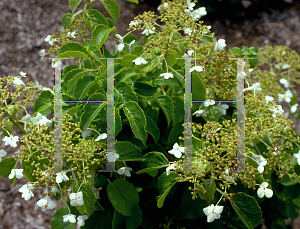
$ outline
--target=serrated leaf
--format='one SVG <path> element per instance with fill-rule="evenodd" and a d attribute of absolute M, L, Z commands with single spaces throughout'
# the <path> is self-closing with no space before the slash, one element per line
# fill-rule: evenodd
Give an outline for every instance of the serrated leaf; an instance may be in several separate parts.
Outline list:
<path fill-rule="evenodd" d="M 137 82 L 137 81 L 133 83 L 134 92 L 137 93 L 139 95 L 146 97 L 148 97 L 153 96 L 156 92 L 158 87 L 157 86 L 153 86 L 147 83 L 141 82 Z"/>
<path fill-rule="evenodd" d="M 116 24 L 117 22 L 117 21 L 120 15 L 120 8 L 118 4 L 117 4 L 115 0 L 100 0 L 100 1 L 106 10 L 115 22 Z"/>
<path fill-rule="evenodd" d="M 172 99 L 169 96 L 165 95 L 156 95 L 152 97 L 159 106 L 163 111 L 166 117 L 168 123 L 168 127 L 170 125 L 174 112 L 174 107 Z"/>
<path fill-rule="evenodd" d="M 83 113 L 80 118 L 80 126 L 81 130 L 86 130 L 91 123 L 100 112 L 106 105 L 106 102 L 100 104 L 98 103 L 89 103 L 85 104 L 84 108 L 83 109 Z"/>
<path fill-rule="evenodd" d="M 117 90 L 121 98 L 124 103 L 125 104 L 130 101 L 136 101 L 136 102 L 138 101 L 136 95 L 132 92 L 131 87 L 124 82 L 120 81 L 122 82 L 120 82 L 116 85 L 115 90 Z"/>
<path fill-rule="evenodd" d="M 67 51 L 62 53 L 61 52 L 58 56 L 57 54 L 57 58 L 67 58 L 71 57 L 76 58 L 76 57 L 87 58 L 87 54 L 84 53 L 79 51 Z"/>
<path fill-rule="evenodd" d="M 137 171 L 136 175 L 137 174 L 147 173 L 151 176 L 154 177 L 157 175 L 158 169 L 166 167 L 169 165 L 169 161 L 168 160 L 164 155 L 163 153 L 155 151 L 151 152 L 150 152 L 144 155 L 142 159 L 141 166 L 144 169 Z M 151 171 L 155 171 L 154 173 L 150 173 L 148 172 L 153 172 Z"/>
<path fill-rule="evenodd" d="M 92 9 L 87 13 L 84 13 L 83 15 L 86 23 L 91 30 L 93 31 L 97 25 L 102 24 L 108 26 L 107 20 L 105 18 L 98 10 Z"/>
<path fill-rule="evenodd" d="M 157 143 L 160 137 L 160 133 L 159 129 L 156 124 L 152 119 L 151 117 L 147 116 L 146 117 L 146 124 L 147 122 L 145 129 L 148 133 L 150 133 L 155 141 L 155 143 Z"/>
<path fill-rule="evenodd" d="M 35 113 L 44 111 L 49 108 L 54 107 L 54 94 L 47 90 L 41 92 L 38 97 L 35 101 L 33 107 Z"/>
<path fill-rule="evenodd" d="M 65 14 L 64 15 L 62 21 L 62 23 L 65 29 L 69 28 L 69 27 L 73 21 L 74 19 L 72 14 L 71 13 L 67 13 Z"/>
<path fill-rule="evenodd" d="M 0 163 L 0 175 L 3 177 L 8 179 L 9 175 L 10 175 L 11 171 L 14 167 L 16 163 L 16 160 L 14 158 L 10 157 L 5 157 L 5 159 L 4 157 Z"/>
<path fill-rule="evenodd" d="M 88 55 L 88 52 L 85 47 L 81 44 L 77 42 L 69 42 L 71 43 L 67 43 L 61 46 L 60 51 L 59 50 L 58 55 L 65 52 L 70 51 L 77 51 L 82 52 Z M 74 68 L 74 64 L 69 66 L 73 66 L 72 68 Z M 69 67 L 68 65 L 66 68 Z M 66 74 L 66 72 L 63 73 Z"/>
<path fill-rule="evenodd" d="M 97 83 L 93 80 L 95 79 L 94 76 L 84 76 L 83 79 L 79 79 L 76 85 L 75 90 L 74 96 L 78 99 L 76 100 L 81 100 L 85 97 L 87 93 L 91 88 L 91 87 L 95 85 Z"/>
<path fill-rule="evenodd" d="M 100 24 L 96 26 L 92 33 L 92 41 L 95 46 L 98 46 L 100 49 L 105 42 L 108 36 L 113 29 L 105 25 L 101 24 Z"/>
<path fill-rule="evenodd" d="M 115 143 L 115 152 L 120 155 L 119 156 L 118 160 L 121 161 L 140 161 L 142 157 L 141 151 L 137 146 L 132 143 L 128 141 L 119 141 Z"/>
<path fill-rule="evenodd" d="M 68 0 L 69 6 L 70 10 L 71 8 L 72 13 L 74 13 L 77 7 L 78 7 L 82 0 Z"/>

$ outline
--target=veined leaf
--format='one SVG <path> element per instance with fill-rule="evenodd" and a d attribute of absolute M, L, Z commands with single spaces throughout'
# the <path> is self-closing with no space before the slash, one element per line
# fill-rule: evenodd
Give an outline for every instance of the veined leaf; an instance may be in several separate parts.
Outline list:
<path fill-rule="evenodd" d="M 165 171 L 163 174 L 162 173 L 158 179 L 158 187 L 159 193 L 160 195 L 156 197 L 157 202 L 157 206 L 158 208 L 162 208 L 166 197 L 171 190 L 172 188 L 178 181 L 175 180 L 176 177 L 178 177 L 178 175 L 176 172 L 172 171 L 169 172 L 171 173 L 167 176 Z"/>
<path fill-rule="evenodd" d="M 165 95 L 156 95 L 152 97 L 155 101 L 156 102 L 157 102 L 159 106 L 163 111 L 167 119 L 168 125 L 169 126 L 171 122 L 174 112 L 174 107 L 172 99 L 169 96 Z"/>
<path fill-rule="evenodd" d="M 92 40 L 93 44 L 101 48 L 102 46 L 105 42 L 108 36 L 113 29 L 105 25 L 101 24 L 100 24 L 96 26 L 92 33 Z"/>
<path fill-rule="evenodd" d="M 117 22 L 117 21 L 120 15 L 120 8 L 118 4 L 117 4 L 115 0 L 100 0 L 100 1 L 106 10 L 115 22 L 116 24 Z"/>

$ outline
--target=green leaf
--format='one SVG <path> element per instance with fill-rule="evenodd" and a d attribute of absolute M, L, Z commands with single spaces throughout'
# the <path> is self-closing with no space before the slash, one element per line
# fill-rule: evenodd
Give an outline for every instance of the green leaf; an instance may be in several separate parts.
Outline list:
<path fill-rule="evenodd" d="M 131 62 L 137 58 L 139 57 L 137 55 L 129 54 L 125 54 L 124 56 L 123 54 L 123 59 L 121 61 L 122 65 L 126 67 L 130 67 L 135 63 Z"/>
<path fill-rule="evenodd" d="M 131 68 L 125 68 L 123 72 L 122 70 L 122 74 L 119 74 L 119 75 L 115 77 L 115 81 L 117 85 L 120 81 L 126 82 L 124 83 L 130 84 L 134 83 L 137 76 L 143 76 L 143 74 L 135 72 L 135 70 Z"/>
<path fill-rule="evenodd" d="M 12 135 L 13 130 L 13 126 L 14 126 L 12 122 L 8 119 L 5 119 L 4 122 L 4 126 L 6 126 L 2 132 L 3 132 L 4 136 L 9 137 L 10 137 L 11 133 Z"/>
<path fill-rule="evenodd" d="M 117 178 L 119 179 L 115 180 L 107 186 L 107 195 L 114 208 L 121 214 L 125 216 L 133 216 L 134 210 L 135 207 L 138 206 L 139 200 L 139 196 L 133 184 L 127 181 L 127 180 Z"/>
<path fill-rule="evenodd" d="M 229 50 L 233 52 L 233 54 L 240 56 L 242 55 L 242 52 L 240 48 L 235 47 L 233 48 L 232 48 Z"/>
<path fill-rule="evenodd" d="M 169 52 L 165 54 L 165 58 L 167 62 L 168 66 L 169 66 L 173 67 L 177 62 L 179 60 L 175 58 L 178 58 L 178 53 L 174 50 L 173 50 L 169 51 Z"/>
<path fill-rule="evenodd" d="M 71 8 L 72 13 L 74 13 L 77 7 L 78 7 L 82 0 L 68 0 L 69 6 L 70 10 Z"/>
<path fill-rule="evenodd" d="M 261 225 L 262 217 L 262 213 L 260 208 L 254 197 L 247 195 L 243 192 L 239 192 L 234 196 L 233 201 L 229 199 L 232 206 L 234 210 L 239 217 L 242 221 L 247 227 L 249 229 L 250 229 L 257 227 L 260 223 Z"/>
<path fill-rule="evenodd" d="M 138 4 L 139 3 L 138 0 L 127 0 L 127 1 Z"/>
<path fill-rule="evenodd" d="M 165 172 L 159 176 L 158 181 L 158 187 L 159 193 L 160 195 L 156 197 L 157 202 L 157 206 L 158 208 L 162 208 L 166 197 L 172 188 L 177 182 L 175 179 L 178 175 L 176 172 L 172 171 L 170 171 L 170 173 L 167 177 L 166 172 Z"/>
<path fill-rule="evenodd" d="M 109 204 L 105 209 L 105 211 L 95 211 L 85 222 L 85 228 L 94 229 L 112 229 L 112 221 L 114 210 L 112 206 L 112 205 Z"/>
<path fill-rule="evenodd" d="M 166 117 L 168 123 L 168 127 L 170 125 L 174 112 L 174 107 L 173 103 L 172 98 L 166 95 L 154 95 L 156 96 L 152 97 L 159 106 L 163 111 Z"/>
<path fill-rule="evenodd" d="M 119 211 L 114 210 L 114 213 L 112 225 L 112 229 L 123 229 L 126 224 L 126 229 L 135 229 L 139 227 L 142 223 L 142 212 L 139 206 L 135 206 L 133 209 L 133 216 L 124 216 L 118 212 Z"/>
<path fill-rule="evenodd" d="M 90 186 L 85 185 L 81 185 L 79 192 L 80 191 L 82 191 L 83 195 L 84 204 L 81 206 L 76 206 L 76 207 L 81 214 L 85 213 L 89 218 L 93 213 L 95 211 L 94 206 L 94 202 L 96 201 L 96 197 L 94 192 Z M 78 192 L 78 187 L 76 183 L 74 183 L 72 188 L 72 192 L 75 193 L 77 193 Z"/>
<path fill-rule="evenodd" d="M 146 129 L 145 131 L 146 123 L 146 119 L 145 115 L 143 111 L 140 107 L 137 102 L 133 101 L 128 101 L 123 108 L 125 114 L 129 121 L 131 128 L 132 131 L 136 137 L 142 141 L 144 145 L 146 144 L 147 136 Z"/>
<path fill-rule="evenodd" d="M 169 134 L 168 138 L 167 147 L 168 148 L 172 148 L 173 144 L 176 142 L 178 142 L 180 136 L 182 136 L 182 132 L 184 131 L 184 127 L 182 126 L 183 122 L 184 121 L 180 122 L 179 122 L 175 125 L 174 126 Z"/>
<path fill-rule="evenodd" d="M 200 73 L 194 71 L 192 74 L 192 100 L 205 100 L 206 94 L 206 89 L 205 85 L 202 80 L 202 77 Z"/>
<path fill-rule="evenodd" d="M 157 174 L 159 169 L 166 167 L 169 165 L 169 161 L 168 160 L 164 155 L 163 153 L 154 151 L 155 152 L 150 152 L 144 155 L 141 162 L 141 168 L 144 168 L 141 170 L 137 171 L 136 175 L 137 174 L 148 173 L 150 176 L 155 177 Z"/>
<path fill-rule="evenodd" d="M 89 103 L 85 104 L 84 108 L 83 109 L 83 113 L 80 118 L 80 126 L 81 130 L 86 130 L 91 123 L 100 112 L 106 105 L 106 102 L 104 102 L 100 104 L 98 103 Z"/>
<path fill-rule="evenodd" d="M 251 47 L 249 48 L 252 53 L 252 55 L 258 55 L 258 52 L 256 48 L 255 47 Z"/>
<path fill-rule="evenodd" d="M 113 28 L 113 22 L 110 18 L 106 18 L 106 22 L 107 20 L 108 27 Z"/>
<path fill-rule="evenodd" d="M 81 100 L 85 97 L 87 93 L 91 88 L 91 87 L 95 85 L 97 83 L 93 80 L 95 79 L 94 76 L 84 76 L 83 79 L 79 79 L 76 85 L 75 90 L 75 94 L 74 94 L 77 99 L 77 100 Z"/>
<path fill-rule="evenodd" d="M 157 86 L 153 86 L 147 83 L 141 82 L 136 82 L 133 84 L 133 88 L 134 92 L 138 94 L 139 95 L 146 97 L 153 96 L 156 92 L 158 87 Z"/>
<path fill-rule="evenodd" d="M 72 116 L 76 114 L 77 114 L 77 113 L 81 108 L 82 110 L 82 106 L 85 104 L 80 104 L 76 106 L 69 109 L 64 112 L 64 110 L 62 114 L 65 115 L 67 113 Z"/>
<path fill-rule="evenodd" d="M 108 24 L 104 16 L 98 10 L 92 9 L 87 13 L 84 13 L 83 15 L 86 23 L 91 30 L 93 31 L 97 25 L 102 24 L 108 26 Z"/>
<path fill-rule="evenodd" d="M 92 72 L 94 70 L 84 69 L 75 69 L 69 72 L 68 72 L 63 83 L 63 88 L 65 87 L 66 92 L 72 96 L 75 91 L 75 87 L 77 83 L 81 76 L 82 79 L 88 72 Z"/>
<path fill-rule="evenodd" d="M 174 110 L 175 111 L 177 112 L 174 112 L 173 120 L 173 124 L 175 125 L 180 122 L 184 119 L 185 111 L 184 112 L 185 107 L 184 109 L 184 104 L 183 100 L 176 96 L 172 96 L 171 99 L 173 100 Z"/>
<path fill-rule="evenodd" d="M 8 107 L 8 111 L 7 109 L 8 114 L 9 114 L 13 117 L 15 117 L 16 113 L 20 111 L 22 108 L 19 107 L 15 105 L 11 105 L 11 103 Z"/>
<path fill-rule="evenodd" d="M 105 42 L 108 36 L 113 29 L 105 25 L 101 24 L 100 24 L 96 26 L 92 33 L 92 41 L 94 45 L 98 46 L 100 49 Z"/>
<path fill-rule="evenodd" d="M 54 229 L 73 229 L 75 227 L 75 223 L 70 223 L 69 221 L 65 222 L 63 222 L 63 216 L 69 214 L 69 211 L 67 207 L 65 205 L 64 207 L 60 207 L 57 211 L 53 216 L 51 220 L 51 228 Z"/>
<path fill-rule="evenodd" d="M 141 151 L 137 146 L 130 142 L 126 141 L 119 141 L 115 143 L 115 152 L 120 155 L 119 156 L 118 161 L 140 161 L 142 157 Z"/>
<path fill-rule="evenodd" d="M 147 122 L 145 129 L 148 133 L 150 133 L 155 141 L 155 143 L 157 143 L 160 137 L 160 133 L 159 129 L 156 124 L 152 119 L 151 117 L 147 116 L 146 117 L 146 124 Z"/>
<path fill-rule="evenodd" d="M 258 62 L 258 57 L 255 55 L 249 55 L 248 58 L 252 58 L 254 59 L 249 59 L 248 61 L 250 65 L 250 68 L 255 68 L 253 67 L 257 66 Z"/>
<path fill-rule="evenodd" d="M 120 15 L 120 8 L 118 4 L 117 4 L 115 0 L 100 0 L 100 1 L 113 20 L 114 20 L 116 24 L 117 22 L 117 21 Z"/>
<path fill-rule="evenodd" d="M 87 55 L 85 53 L 78 51 L 67 51 L 62 53 L 58 55 L 57 54 L 57 58 L 67 58 L 72 57 L 77 58 L 75 57 L 87 58 Z"/>
<path fill-rule="evenodd" d="M 0 163 L 0 175 L 5 178 L 8 178 L 11 172 L 11 171 L 14 167 L 16 163 L 16 159 L 15 159 L 11 157 L 5 157 L 5 159 L 4 157 Z"/>
<path fill-rule="evenodd" d="M 209 200 L 213 199 L 214 196 L 216 191 L 216 187 L 215 183 L 213 179 L 209 179 L 205 180 L 206 181 L 200 183 L 200 185 L 203 185 L 205 192 L 204 194 L 203 191 L 198 190 L 197 192 L 200 198 L 205 200 Z"/>
<path fill-rule="evenodd" d="M 135 46 L 132 52 L 132 54 L 137 56 L 137 57 L 141 55 L 143 51 L 143 47 L 141 46 Z"/>
<path fill-rule="evenodd" d="M 62 21 L 62 23 L 65 29 L 69 28 L 69 27 L 73 21 L 74 19 L 72 14 L 71 13 L 67 13 L 65 14 L 64 15 Z"/>
<path fill-rule="evenodd" d="M 88 54 L 88 52 L 86 48 L 81 44 L 77 42 L 69 42 L 71 43 L 67 43 L 61 46 L 60 50 L 58 54 L 58 55 L 65 52 L 70 51 L 78 51 L 86 54 L 87 56 Z M 74 65 L 69 65 L 73 67 L 71 68 L 74 68 Z M 63 72 L 63 74 L 66 74 L 66 72 Z M 69 67 L 68 65 L 66 68 Z"/>
<path fill-rule="evenodd" d="M 134 101 L 137 102 L 138 100 L 135 94 L 132 92 L 131 87 L 124 82 L 120 81 L 122 82 L 120 82 L 116 85 L 115 90 L 117 90 L 119 94 L 122 99 L 123 103 L 125 104 L 130 101 Z"/>
<path fill-rule="evenodd" d="M 245 47 L 241 50 L 242 54 L 242 55 L 246 55 L 246 56 L 250 55 L 249 49 Z"/>
<path fill-rule="evenodd" d="M 49 108 L 52 107 L 54 107 L 54 94 L 47 90 L 41 92 L 38 97 L 35 101 L 33 107 L 35 113 L 39 112 L 44 111 Z"/>
<path fill-rule="evenodd" d="M 122 123 L 121 118 L 119 113 L 119 109 L 115 109 L 115 137 L 117 136 L 120 131 L 121 133 L 122 127 Z"/>
<path fill-rule="evenodd" d="M 99 188 L 104 186 L 107 180 L 106 176 L 99 174 L 97 175 L 99 176 L 95 176 L 94 179 L 94 184 L 95 188 Z"/>

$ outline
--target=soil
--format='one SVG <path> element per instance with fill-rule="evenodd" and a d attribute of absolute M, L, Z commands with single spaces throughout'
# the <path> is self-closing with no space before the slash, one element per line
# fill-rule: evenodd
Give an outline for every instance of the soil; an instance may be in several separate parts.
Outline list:
<path fill-rule="evenodd" d="M 45 87 L 53 88 L 53 69 L 50 65 L 51 61 L 46 59 L 40 60 L 39 51 L 50 47 L 48 43 L 44 42 L 45 37 L 49 34 L 53 34 L 59 30 L 62 26 L 62 18 L 65 13 L 70 12 L 67 1 L 31 0 L 20 1 L 18 0 L 10 0 L 8 1 L 0 0 L 0 77 L 19 75 L 20 71 L 26 72 L 28 77 L 22 79 L 26 83 L 36 80 Z M 203 18 L 204 24 L 212 26 L 211 30 L 215 33 L 216 40 L 222 38 L 226 40 L 226 50 L 235 47 L 242 48 L 242 45 L 249 47 L 253 46 L 257 47 L 261 47 L 266 44 L 279 45 L 285 45 L 296 51 L 300 55 L 300 3 L 294 3 L 291 6 L 281 10 L 274 10 L 269 8 L 265 11 L 237 23 L 233 23 L 228 20 L 210 20 Z M 24 178 L 17 180 L 15 186 L 11 188 L 11 180 L 0 177 L 0 229 L 51 229 L 50 222 L 52 217 L 56 210 L 49 210 L 43 213 L 35 203 L 42 197 L 43 188 L 34 191 L 34 196 L 30 201 L 25 201 L 18 190 L 27 180 Z M 128 25 L 136 15 L 148 10 L 156 11 L 157 6 L 150 6 L 145 1 L 138 5 L 121 0 L 117 0 L 121 9 L 121 14 L 117 26 L 119 34 L 124 35 L 127 31 Z M 15 152 L 20 153 L 20 146 L 13 148 L 5 146 L 3 141 L 0 148 L 8 152 L 8 156 L 12 157 Z M 100 11 L 106 16 L 108 16 L 99 1 L 95 1 L 92 6 Z M 21 132 L 15 128 L 13 132 L 13 136 L 22 136 Z M 293 223 L 293 228 L 300 228 L 300 221 L 299 219 Z M 298 133 L 299 133 L 299 120 L 293 120 Z M 63 60 L 64 65 L 74 63 L 73 60 Z M 33 114 L 33 104 L 27 110 L 29 114 Z M 79 8 L 83 8 L 83 4 L 80 4 Z M 114 48 L 111 44 L 108 49 Z M 296 91 L 299 97 L 300 90 Z M 139 33 L 134 33 L 139 37 Z M 57 207 L 62 206 L 57 203 Z M 54 116 L 48 116 L 49 119 Z"/>

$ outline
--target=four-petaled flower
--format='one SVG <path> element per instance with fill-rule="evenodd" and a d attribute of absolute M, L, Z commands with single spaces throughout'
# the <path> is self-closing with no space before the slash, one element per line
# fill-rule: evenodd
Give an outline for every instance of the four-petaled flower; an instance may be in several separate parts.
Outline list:
<path fill-rule="evenodd" d="M 259 173 L 262 173 L 264 171 L 264 167 L 267 163 L 267 161 L 265 160 L 261 162 L 260 161 L 258 168 L 257 169 Z"/>
<path fill-rule="evenodd" d="M 300 150 L 297 152 L 299 153 L 293 154 L 294 156 L 297 160 L 298 165 L 300 165 Z"/>
<path fill-rule="evenodd" d="M 291 102 L 291 98 L 293 98 L 293 95 L 291 91 L 289 90 L 288 90 L 284 93 L 286 94 L 280 94 L 279 92 L 278 97 L 278 101 L 281 102 L 284 100 L 288 103 L 289 103 Z"/>
<path fill-rule="evenodd" d="M 280 114 L 284 114 L 284 110 L 283 110 L 281 105 L 278 105 L 278 106 L 268 110 L 271 111 L 273 113 L 272 116 L 274 118 L 275 118 L 277 113 Z"/>
<path fill-rule="evenodd" d="M 76 221 L 76 215 L 70 214 L 66 215 L 64 215 L 63 218 L 63 222 L 67 222 L 68 221 L 71 223 L 75 223 Z"/>
<path fill-rule="evenodd" d="M 268 184 L 267 182 L 263 182 L 260 186 L 261 187 L 257 190 L 257 194 L 259 198 L 263 198 L 265 195 L 267 198 L 271 198 L 273 195 L 273 191 L 271 189 L 265 188 L 269 185 Z"/>
<path fill-rule="evenodd" d="M 116 45 L 117 50 L 120 52 L 122 52 L 125 46 L 123 42 L 123 37 L 118 34 L 116 34 L 116 36 L 119 40 L 120 44 Z"/>
<path fill-rule="evenodd" d="M 195 70 L 198 72 L 202 72 L 203 71 L 203 67 L 199 66 L 195 66 L 191 68 L 189 72 L 191 73 L 192 72 Z"/>
<path fill-rule="evenodd" d="M 23 173 L 23 169 L 12 169 L 10 175 L 9 174 L 9 179 L 13 179 L 16 175 L 16 178 L 21 179 L 23 176 L 22 171 Z"/>
<path fill-rule="evenodd" d="M 144 59 L 141 57 L 139 57 L 137 58 L 131 62 L 134 62 L 135 64 L 136 65 L 147 64 L 148 62 Z"/>
<path fill-rule="evenodd" d="M 43 212 L 47 210 L 47 209 L 51 209 L 50 210 L 55 208 L 56 206 L 56 204 L 51 200 L 50 196 L 46 195 L 48 196 L 46 196 L 42 199 L 40 199 L 37 203 L 38 206 L 41 207 L 41 208 Z"/>
<path fill-rule="evenodd" d="M 82 191 L 75 193 L 71 193 L 69 194 L 70 202 L 71 206 L 82 206 L 84 204 L 83 195 Z"/>
<path fill-rule="evenodd" d="M 171 165 L 166 168 L 166 175 L 168 176 L 170 174 L 170 170 L 174 170 L 176 168 L 174 167 L 178 165 L 176 163 L 172 163 Z"/>
<path fill-rule="evenodd" d="M 30 123 L 31 122 L 31 118 L 32 118 L 30 114 L 27 114 L 20 120 L 26 122 L 26 123 Z"/>
<path fill-rule="evenodd" d="M 216 42 L 215 46 L 214 51 L 222 51 L 225 46 L 226 46 L 225 41 L 224 39 L 220 39 Z"/>
<path fill-rule="evenodd" d="M 1 149 L 0 152 L 0 163 L 2 161 L 2 157 L 4 157 L 8 154 L 7 153 L 5 150 Z"/>
<path fill-rule="evenodd" d="M 186 11 L 187 13 L 194 10 L 193 9 L 193 8 L 196 4 L 192 2 L 192 4 L 190 0 L 187 0 L 187 9 L 185 9 L 185 13 Z"/>
<path fill-rule="evenodd" d="M 265 99 L 268 105 L 269 100 L 270 101 L 274 101 L 274 98 L 271 96 L 266 95 L 265 98 Z"/>
<path fill-rule="evenodd" d="M 56 38 L 52 38 L 51 35 L 49 35 L 45 38 L 45 42 L 48 42 L 52 47 L 54 43 L 55 42 L 58 40 Z"/>
<path fill-rule="evenodd" d="M 88 219 L 87 215 L 81 215 L 77 217 L 77 224 L 80 226 L 84 226 L 85 224 L 84 220 Z"/>
<path fill-rule="evenodd" d="M 225 104 L 218 103 L 217 107 L 219 111 L 222 115 L 226 115 L 226 111 L 229 107 L 229 105 Z"/>
<path fill-rule="evenodd" d="M 121 175 L 125 173 L 126 176 L 131 177 L 130 171 L 132 171 L 132 168 L 126 167 L 122 167 L 117 171 L 119 172 L 117 173 Z"/>
<path fill-rule="evenodd" d="M 172 73 L 164 73 L 159 75 L 162 76 L 166 79 L 173 78 L 174 77 Z"/>
<path fill-rule="evenodd" d="M 76 38 L 75 33 L 76 35 L 76 31 L 72 31 L 74 32 L 68 32 L 67 36 L 71 38 Z"/>
<path fill-rule="evenodd" d="M 289 83 L 287 80 L 282 78 L 282 80 L 281 78 L 279 82 L 284 85 L 285 88 L 288 88 L 290 84 Z"/>
<path fill-rule="evenodd" d="M 25 75 L 27 74 L 22 71 L 19 72 L 21 73 L 19 73 L 21 77 L 28 77 Z"/>
<path fill-rule="evenodd" d="M 99 141 L 101 139 L 105 139 L 107 136 L 107 134 L 105 133 L 103 133 L 99 135 L 94 141 Z"/>
<path fill-rule="evenodd" d="M 153 29 L 149 28 L 146 29 L 141 33 L 144 34 L 147 36 L 151 35 L 149 34 L 154 34 L 155 32 L 155 27 L 151 28 Z"/>
<path fill-rule="evenodd" d="M 192 50 L 188 50 L 186 55 L 186 53 L 181 57 L 188 57 L 193 55 L 194 53 L 194 51 Z"/>
<path fill-rule="evenodd" d="M 9 145 L 14 148 L 17 147 L 17 143 L 15 143 L 19 141 L 18 138 L 20 137 L 16 136 L 13 136 L 11 133 L 10 137 L 5 136 L 3 139 L 4 143 L 5 141 L 5 146 L 8 145 Z"/>
<path fill-rule="evenodd" d="M 106 153 L 107 159 L 110 163 L 111 162 L 115 162 L 117 157 L 118 158 L 119 158 L 119 154 L 115 153 L 111 156 L 111 154 L 107 155 Z"/>
<path fill-rule="evenodd" d="M 173 146 L 173 149 L 169 151 L 168 152 L 173 155 L 177 158 L 181 158 L 183 152 L 184 154 L 185 150 L 187 147 L 179 147 L 179 146 L 176 142 Z"/>
<path fill-rule="evenodd" d="M 24 200 L 26 201 L 32 199 L 30 198 L 34 196 L 34 195 L 32 191 L 34 188 L 32 184 L 30 183 L 23 185 L 18 191 L 22 193 L 22 198 L 26 199 Z"/>
<path fill-rule="evenodd" d="M 222 206 L 218 206 L 214 207 L 214 204 L 211 204 L 211 205 L 203 209 L 203 211 L 207 217 L 207 221 L 208 223 L 212 222 L 216 219 L 219 219 L 224 207 Z"/>
<path fill-rule="evenodd" d="M 62 172 L 58 172 L 56 175 L 56 181 L 57 183 L 61 183 L 63 181 L 68 181 L 69 179 L 66 174 L 66 171 L 60 171 Z"/>
<path fill-rule="evenodd" d="M 193 12 L 189 12 L 190 16 L 196 19 L 200 19 L 201 17 L 206 15 L 207 13 L 205 7 L 201 7 L 197 9 L 192 11 Z"/>
<path fill-rule="evenodd" d="M 204 107 L 208 107 L 208 106 L 216 104 L 215 103 L 215 101 L 213 100 L 208 100 L 204 101 L 203 105 L 204 103 Z"/>
<path fill-rule="evenodd" d="M 244 89 L 244 90 L 241 91 L 252 90 L 254 91 L 254 96 L 256 91 L 261 92 L 262 91 L 261 86 L 262 85 L 258 82 L 249 87 Z"/>
<path fill-rule="evenodd" d="M 136 21 L 131 21 L 129 24 L 129 26 L 134 26 L 138 25 L 138 22 Z"/>
<path fill-rule="evenodd" d="M 203 110 L 199 110 L 195 112 L 192 114 L 197 116 L 195 117 L 200 117 L 202 114 L 203 117 L 207 117 L 207 112 Z"/>
<path fill-rule="evenodd" d="M 14 79 L 13 84 L 21 86 L 21 85 L 25 86 L 24 82 L 18 77 L 14 77 Z"/>

